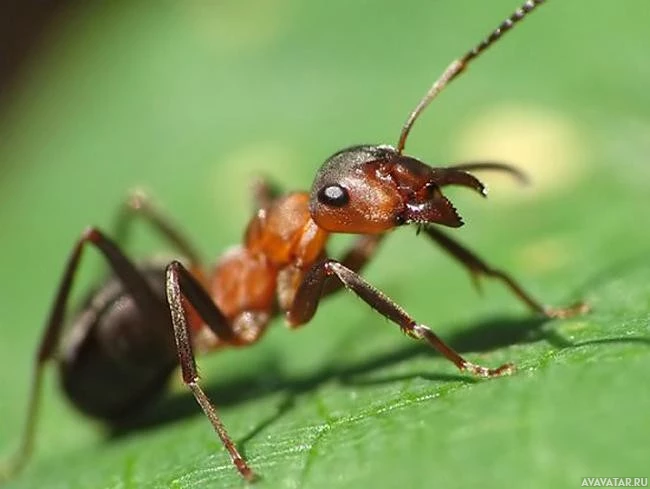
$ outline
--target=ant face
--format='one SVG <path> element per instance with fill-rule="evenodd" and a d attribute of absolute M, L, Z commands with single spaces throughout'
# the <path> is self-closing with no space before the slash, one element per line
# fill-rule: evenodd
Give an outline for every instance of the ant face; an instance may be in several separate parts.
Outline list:
<path fill-rule="evenodd" d="M 414 158 L 401 155 L 391 146 L 366 146 L 350 147 L 331 156 L 323 165 L 317 174 L 311 190 L 310 201 L 310 210 L 312 218 L 319 227 L 331 232 L 369 234 L 381 233 L 400 225 L 411 223 L 435 223 L 453 227 L 462 226 L 462 220 L 454 207 L 441 191 L 441 186 L 453 184 L 465 186 L 484 194 L 484 186 L 473 176 L 463 171 L 450 168 L 433 168 Z"/>

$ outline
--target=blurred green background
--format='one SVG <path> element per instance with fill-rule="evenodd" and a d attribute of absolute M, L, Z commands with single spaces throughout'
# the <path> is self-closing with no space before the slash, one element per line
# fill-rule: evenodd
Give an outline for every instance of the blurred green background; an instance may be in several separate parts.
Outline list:
<path fill-rule="evenodd" d="M 289 333 L 278 320 L 261 343 L 250 349 L 220 353 L 200 359 L 204 381 L 231 432 L 268 488 L 399 487 L 578 487 L 584 477 L 647 477 L 650 352 L 650 191 L 650 65 L 647 60 L 650 13 L 642 0 L 549 2 L 477 63 L 431 106 L 414 128 L 406 151 L 437 165 L 479 157 L 514 162 L 529 172 L 534 185 L 523 188 L 486 174 L 492 192 L 487 202 L 463 190 L 449 192 L 468 225 L 453 233 L 491 263 L 510 271 L 542 300 L 559 305 L 583 298 L 594 306 L 590 316 L 545 323 L 531 316 L 499 284 L 485 282 L 483 297 L 476 295 L 463 270 L 411 230 L 400 230 L 386 243 L 365 276 L 472 359 L 491 366 L 512 360 L 521 368 L 513 377 L 476 383 L 431 352 L 404 337 L 355 298 L 342 294 L 324 304 L 311 325 Z M 143 187 L 189 232 L 209 262 L 240 237 L 251 211 L 249 181 L 262 173 L 289 189 L 308 188 L 319 164 L 334 151 L 358 142 L 395 143 L 407 113 L 445 66 L 484 36 L 518 6 L 516 1 L 365 1 L 228 0 L 218 1 L 100 3 L 63 10 L 11 90 L 3 94 L 0 118 L 0 271 L 0 458 L 11 454 L 20 436 L 34 351 L 68 251 L 86 224 L 110 230 L 119 204 L 131 188 Z M 59 393 L 53 368 L 48 372 L 35 456 L 25 471 L 6 487 L 45 488 L 238 487 L 242 484 L 197 406 L 175 377 L 169 398 L 156 408 L 172 421 L 110 440 L 94 422 L 80 418 Z M 136 257 L 166 251 L 144 228 L 134 236 L 128 252 Z M 101 274 L 101 261 L 87 253 L 76 295 Z"/>

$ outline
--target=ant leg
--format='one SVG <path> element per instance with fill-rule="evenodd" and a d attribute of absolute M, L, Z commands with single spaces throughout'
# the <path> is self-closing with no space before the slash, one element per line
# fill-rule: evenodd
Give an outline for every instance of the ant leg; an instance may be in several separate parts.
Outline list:
<path fill-rule="evenodd" d="M 345 267 L 355 272 L 360 272 L 373 257 L 379 246 L 386 234 L 360 235 L 339 261 Z M 340 290 L 345 285 L 340 281 L 327 281 L 322 292 L 323 297 L 327 296 Z"/>
<path fill-rule="evenodd" d="M 32 452 L 37 421 L 42 379 L 43 367 L 53 356 L 61 338 L 65 310 L 75 273 L 79 266 L 79 262 L 86 243 L 94 245 L 105 257 L 126 288 L 140 306 L 150 315 L 160 314 L 162 319 L 165 320 L 163 303 L 158 299 L 135 267 L 121 252 L 118 247 L 107 238 L 96 228 L 90 228 L 84 232 L 76 243 L 69 257 L 37 351 L 28 404 L 27 417 L 19 449 L 7 465 L 0 468 L 0 481 L 8 478 L 18 472 L 25 464 Z"/>
<path fill-rule="evenodd" d="M 129 196 L 122 206 L 118 217 L 115 234 L 117 242 L 123 242 L 128 234 L 133 217 L 140 216 L 177 249 L 184 257 L 188 259 L 192 268 L 197 268 L 201 262 L 199 254 L 192 245 L 190 241 L 167 216 L 163 214 L 153 205 L 149 196 L 144 191 L 136 190 L 131 192 Z"/>
<path fill-rule="evenodd" d="M 339 260 L 342 265 L 355 272 L 361 271 L 374 255 L 380 243 L 387 234 L 369 234 L 359 236 L 352 245 Z M 296 290 L 301 281 L 304 276 L 304 272 L 296 267 L 296 277 L 288 283 L 281 281 L 278 283 L 279 296 L 287 299 L 280 299 L 280 308 L 288 308 L 294 299 Z M 321 295 L 324 298 L 336 293 L 344 287 L 343 283 L 339 281 L 325 281 Z"/>
<path fill-rule="evenodd" d="M 226 329 L 225 319 L 219 310 L 210 300 L 208 296 L 180 263 L 175 261 L 170 264 L 167 268 L 166 288 L 183 381 L 188 386 L 228 452 L 234 465 L 246 480 L 251 481 L 255 479 L 255 474 L 239 452 L 218 415 L 214 406 L 203 390 L 200 385 L 186 312 L 183 304 L 186 299 L 206 321 L 211 318 L 222 317 L 224 321 L 219 328 Z"/>
<path fill-rule="evenodd" d="M 358 274 L 334 260 L 326 259 L 313 266 L 305 277 L 298 290 L 291 308 L 286 314 L 286 318 L 291 327 L 297 327 L 309 321 L 315 313 L 320 300 L 324 285 L 328 278 L 335 277 L 347 288 L 351 290 L 381 315 L 398 325 L 403 332 L 412 338 L 424 340 L 460 369 L 482 377 L 491 377 L 513 373 L 513 364 L 505 364 L 497 368 L 493 369 L 474 364 L 466 360 L 458 353 L 444 342 L 428 327 L 413 320 L 406 311 L 379 290 L 366 281 Z"/>
<path fill-rule="evenodd" d="M 467 268 L 476 287 L 480 289 L 479 279 L 481 275 L 499 280 L 507 286 L 512 292 L 516 296 L 532 310 L 550 318 L 565 318 L 588 312 L 589 308 L 587 304 L 580 302 L 565 308 L 557 308 L 544 306 L 524 290 L 520 284 L 503 271 L 491 267 L 472 252 L 433 226 L 427 226 L 422 229 L 428 236 Z"/>
<path fill-rule="evenodd" d="M 253 196 L 254 211 L 268 207 L 274 199 L 276 199 L 280 194 L 280 189 L 265 177 L 258 177 L 253 180 L 251 187 L 251 191 Z"/>
<path fill-rule="evenodd" d="M 346 252 L 340 260 L 340 263 L 346 267 L 356 272 L 360 272 L 373 257 L 379 246 L 386 234 L 374 234 L 372 235 L 361 235 Z"/>

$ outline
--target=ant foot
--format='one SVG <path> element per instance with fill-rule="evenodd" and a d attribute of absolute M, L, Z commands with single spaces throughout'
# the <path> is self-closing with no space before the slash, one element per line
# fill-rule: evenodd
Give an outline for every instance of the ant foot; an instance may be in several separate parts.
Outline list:
<path fill-rule="evenodd" d="M 474 375 L 487 378 L 490 377 L 495 377 L 509 375 L 513 374 L 517 368 L 513 365 L 515 364 L 508 363 L 494 369 L 487 368 L 479 365 L 473 364 L 469 362 L 466 362 L 461 366 L 461 370 L 470 372 Z"/>
<path fill-rule="evenodd" d="M 551 318 L 556 318 L 563 319 L 573 317 L 579 315 L 588 313 L 591 309 L 587 303 L 583 302 L 579 302 L 568 307 L 564 308 L 544 307 L 543 313 L 546 317 Z"/>
<path fill-rule="evenodd" d="M 135 188 L 130 191 L 127 197 L 126 204 L 128 207 L 134 210 L 139 210 L 143 208 L 149 202 L 149 198 L 147 193 L 143 189 L 139 188 Z"/>

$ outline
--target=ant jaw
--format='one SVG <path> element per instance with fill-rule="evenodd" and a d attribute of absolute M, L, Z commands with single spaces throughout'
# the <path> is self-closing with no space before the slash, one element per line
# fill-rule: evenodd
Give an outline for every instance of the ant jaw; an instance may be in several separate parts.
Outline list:
<path fill-rule="evenodd" d="M 415 194 L 415 199 L 407 201 L 405 211 L 399 216 L 398 221 L 404 224 L 414 223 L 419 224 L 435 223 L 455 228 L 462 226 L 464 222 L 453 204 L 441 193 L 440 188 L 449 185 L 461 186 L 472 189 L 484 197 L 487 196 L 487 190 L 483 183 L 471 174 L 464 171 L 452 168 L 431 168 L 430 179 L 423 187 L 421 191 Z M 423 189 L 428 195 L 425 199 L 419 196 Z"/>
<path fill-rule="evenodd" d="M 448 199 L 438 191 L 433 199 L 417 204 L 407 203 L 406 208 L 402 214 L 398 217 L 398 222 L 404 224 L 409 224 L 414 223 L 419 225 L 424 224 L 439 224 L 454 228 L 460 227 L 464 224 L 462 219 L 458 212 Z"/>
<path fill-rule="evenodd" d="M 469 173 L 455 168 L 434 168 L 421 161 L 411 157 L 404 156 L 393 162 L 392 175 L 393 183 L 401 196 L 404 208 L 397 218 L 398 224 L 407 224 L 411 223 L 422 224 L 440 224 L 448 227 L 457 228 L 464 224 L 460 215 L 449 199 L 442 194 L 441 187 L 452 185 L 462 186 L 473 190 L 486 197 L 486 188 L 478 179 Z"/>

